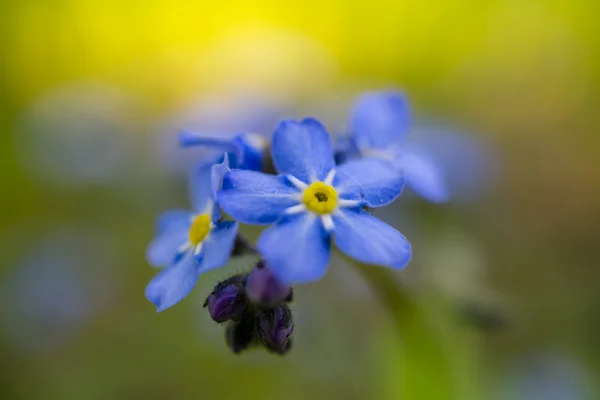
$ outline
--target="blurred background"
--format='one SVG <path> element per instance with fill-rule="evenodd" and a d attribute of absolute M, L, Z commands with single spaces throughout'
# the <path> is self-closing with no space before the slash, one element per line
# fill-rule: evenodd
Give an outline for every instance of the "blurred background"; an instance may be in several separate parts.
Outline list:
<path fill-rule="evenodd" d="M 205 399 L 597 399 L 600 374 L 600 252 L 600 131 L 600 8 L 597 0 L 502 0 L 326 2 L 309 0 L 292 5 L 276 1 L 253 2 L 32 0 L 4 2 L 0 7 L 0 168 L 2 179 L 0 238 L 0 399 L 200 398 Z M 294 349 L 284 358 L 257 351 L 235 356 L 224 345 L 222 328 L 211 322 L 201 303 L 219 279 L 252 266 L 252 260 L 241 259 L 202 277 L 194 293 L 177 306 L 159 315 L 144 296 L 144 287 L 156 272 L 145 262 L 145 248 L 153 236 L 156 217 L 165 209 L 187 207 L 186 168 L 202 156 L 202 149 L 178 150 L 175 135 L 180 128 L 225 135 L 248 130 L 269 133 L 281 117 L 317 116 L 334 132 L 343 132 L 352 100 L 366 90 L 402 88 L 412 101 L 418 123 L 411 135 L 445 165 L 453 201 L 435 206 L 407 191 L 396 203 L 377 214 L 403 232 L 414 245 L 413 261 L 397 280 L 419 307 L 419 321 L 399 333 L 378 297 L 352 266 L 335 259 L 324 281 L 298 288 L 293 306 L 296 325 Z"/>

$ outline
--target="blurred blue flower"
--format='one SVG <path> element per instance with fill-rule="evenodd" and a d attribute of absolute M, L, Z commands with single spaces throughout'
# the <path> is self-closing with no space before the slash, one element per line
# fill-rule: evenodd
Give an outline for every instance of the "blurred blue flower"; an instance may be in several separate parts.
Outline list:
<path fill-rule="evenodd" d="M 589 375 L 584 367 L 579 361 L 565 354 L 542 353 L 534 356 L 529 355 L 527 359 L 520 359 L 511 372 L 511 379 L 507 388 L 506 397 L 517 400 L 581 400 L 592 399 Z"/>
<path fill-rule="evenodd" d="M 439 167 L 443 170 L 445 179 L 453 202 L 466 201 L 476 198 L 483 193 L 495 182 L 501 172 L 501 164 L 499 155 L 493 144 L 480 137 L 476 137 L 450 126 L 446 123 L 442 124 L 436 121 L 426 121 L 414 128 L 414 132 L 406 140 L 405 147 L 410 151 L 425 154 L 436 162 Z"/>
<path fill-rule="evenodd" d="M 285 283 L 298 283 L 318 280 L 325 274 L 330 256 L 331 238 L 333 234 L 337 246 L 342 252 L 362 262 L 399 268 L 405 267 L 411 257 L 411 246 L 401 233 L 364 211 L 362 206 L 379 207 L 392 202 L 400 193 L 404 184 L 402 176 L 392 169 L 387 162 L 374 158 L 351 161 L 336 168 L 329 135 L 321 123 L 308 117 L 300 122 L 289 120 L 282 121 L 275 130 L 271 144 L 272 157 L 275 168 L 281 175 L 275 176 L 253 171 L 234 169 L 225 174 L 218 200 L 223 210 L 240 222 L 250 224 L 274 224 L 261 234 L 256 246 L 277 278 Z"/>
<path fill-rule="evenodd" d="M 165 212 L 159 218 L 157 226 L 157 236 L 148 247 L 147 258 L 152 266 L 167 266 L 146 287 L 146 297 L 156 305 L 158 311 L 162 311 L 181 301 L 195 286 L 200 274 L 225 265 L 229 259 L 237 235 L 238 223 L 233 221 L 220 221 L 220 210 L 214 201 L 216 192 L 220 187 L 223 176 L 228 169 L 228 160 L 226 156 L 223 163 L 208 167 L 204 165 L 198 167 L 193 175 L 191 184 L 192 212 L 178 209 Z"/>
<path fill-rule="evenodd" d="M 114 266 L 120 266 L 122 261 L 108 240 L 109 236 L 106 232 L 97 232 L 69 226 L 56 228 L 40 233 L 39 237 L 34 238 L 35 246 L 29 248 L 23 258 L 0 278 L 0 317 L 2 321 L 2 336 L 6 338 L 20 351 L 33 352 L 52 350 L 68 344 L 72 340 L 96 317 L 110 305 L 119 289 Z"/>
<path fill-rule="evenodd" d="M 438 162 L 427 153 L 415 147 L 406 146 L 405 139 L 412 127 L 412 118 L 409 104 L 406 98 L 398 92 L 372 92 L 363 95 L 356 102 L 351 112 L 350 119 L 350 137 L 346 140 L 339 140 L 336 146 L 336 157 L 339 163 L 358 156 L 365 158 L 376 158 L 390 162 L 399 173 L 403 173 L 407 185 L 421 196 L 430 201 L 438 203 L 447 201 L 450 197 L 444 172 Z"/>
<path fill-rule="evenodd" d="M 179 142 L 181 147 L 205 146 L 203 147 L 213 150 L 204 156 L 207 163 L 212 164 L 216 162 L 220 162 L 224 153 L 228 154 L 232 168 L 237 168 L 261 171 L 263 164 L 263 155 L 268 142 L 265 136 L 257 133 L 244 133 L 236 135 L 231 138 L 224 138 L 217 136 L 206 136 L 199 134 L 187 132 L 181 132 L 179 135 Z"/>

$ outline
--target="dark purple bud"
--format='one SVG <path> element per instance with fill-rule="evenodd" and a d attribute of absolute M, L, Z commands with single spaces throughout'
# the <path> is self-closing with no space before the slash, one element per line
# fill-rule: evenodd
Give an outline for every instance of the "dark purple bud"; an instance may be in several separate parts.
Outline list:
<path fill-rule="evenodd" d="M 269 269 L 260 262 L 248 275 L 245 289 L 248 299 L 254 304 L 262 307 L 269 308 L 274 307 L 283 301 L 291 301 L 292 295 L 292 289 L 290 285 L 286 285 L 278 282 Z"/>
<path fill-rule="evenodd" d="M 262 311 L 258 314 L 257 329 L 258 337 L 265 346 L 269 350 L 282 355 L 288 352 L 291 347 L 291 339 L 294 332 L 294 328 L 291 311 L 286 304 L 282 303 L 277 308 Z"/>
<path fill-rule="evenodd" d="M 206 300 L 204 306 L 208 308 L 211 318 L 216 322 L 221 323 L 230 320 L 236 320 L 240 319 L 246 310 L 248 303 L 243 291 L 245 280 L 242 275 L 236 275 L 216 285 L 211 295 Z"/>
<path fill-rule="evenodd" d="M 257 341 L 256 336 L 256 317 L 254 313 L 248 312 L 243 315 L 239 321 L 231 322 L 226 326 L 225 337 L 227 345 L 233 353 L 238 354 L 249 347 Z"/>

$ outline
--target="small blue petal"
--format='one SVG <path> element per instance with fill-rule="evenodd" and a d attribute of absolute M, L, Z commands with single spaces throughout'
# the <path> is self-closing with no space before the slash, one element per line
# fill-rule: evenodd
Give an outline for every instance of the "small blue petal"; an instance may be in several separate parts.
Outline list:
<path fill-rule="evenodd" d="M 285 217 L 263 232 L 259 238 L 257 245 L 258 250 L 277 279 L 284 283 L 302 283 L 320 280 L 325 274 L 330 257 L 330 237 L 324 229 L 319 217 L 310 213 L 302 213 Z"/>
<path fill-rule="evenodd" d="M 286 177 L 264 174 L 259 172 L 242 170 L 231 170 L 224 175 L 221 191 L 218 194 L 217 200 L 222 209 L 233 218 L 243 223 L 250 224 L 269 224 L 278 219 L 284 210 L 299 203 L 299 190 L 288 183 Z"/>
<path fill-rule="evenodd" d="M 299 122 L 288 120 L 281 121 L 275 130 L 272 141 L 272 155 L 274 164 L 279 173 L 291 175 L 306 183 L 310 183 L 315 180 L 320 181 L 324 180 L 328 173 L 335 166 L 332 146 L 329 135 L 321 123 L 311 118 L 307 118 Z"/>
<path fill-rule="evenodd" d="M 163 212 L 158 219 L 156 228 L 158 237 L 164 233 L 170 233 L 180 231 L 185 231 L 189 228 L 190 224 L 190 211 L 183 209 L 174 209 Z"/>
<path fill-rule="evenodd" d="M 179 143 L 181 147 L 204 146 L 213 148 L 222 152 L 232 152 L 237 150 L 231 139 L 227 138 L 204 136 L 197 134 L 184 131 L 178 134 Z"/>
<path fill-rule="evenodd" d="M 215 227 L 210 233 L 207 239 L 203 242 L 201 254 L 203 258 L 200 265 L 200 269 L 201 273 L 223 266 L 227 263 L 230 257 L 238 231 L 238 223 L 234 221 L 225 221 L 223 222 L 217 222 Z"/>
<path fill-rule="evenodd" d="M 195 166 L 190 174 L 189 184 L 190 198 L 192 209 L 195 213 L 201 213 L 205 212 L 207 206 L 212 198 L 211 177 L 213 163 L 205 163 Z"/>
<path fill-rule="evenodd" d="M 357 209 L 347 209 L 333 215 L 334 225 L 334 241 L 339 250 L 345 254 L 363 263 L 385 266 L 400 269 L 407 265 L 411 258 L 411 245 L 404 236 L 395 229 L 361 209 Z"/>
<path fill-rule="evenodd" d="M 237 155 L 239 162 L 239 168 L 248 170 L 261 171 L 263 166 L 263 162 L 266 139 L 262 135 L 250 133 L 245 133 L 235 137 L 233 140 L 237 148 Z"/>
<path fill-rule="evenodd" d="M 449 200 L 449 192 L 444 174 L 441 168 L 435 163 L 433 159 L 422 153 L 412 152 L 406 152 L 401 157 L 399 161 L 399 167 L 403 170 L 407 186 L 424 198 L 435 203 L 441 203 Z"/>
<path fill-rule="evenodd" d="M 187 231 L 176 231 L 178 232 L 166 233 L 161 235 L 154 239 L 148 246 L 146 254 L 147 260 L 149 264 L 155 267 L 161 267 L 173 263 L 177 256 L 178 248 L 186 243 L 188 238 L 188 234 Z"/>
<path fill-rule="evenodd" d="M 340 137 L 339 136 L 335 138 L 334 147 L 334 156 L 336 165 L 339 165 L 359 156 L 359 152 L 355 142 L 353 138 L 348 136 L 344 136 Z"/>
<path fill-rule="evenodd" d="M 212 198 L 216 200 L 218 190 L 220 190 L 225 173 L 229 171 L 229 159 L 227 153 L 225 153 L 222 163 L 213 165 L 211 169 L 211 188 Z"/>
<path fill-rule="evenodd" d="M 371 207 L 380 207 L 388 204 L 398 197 L 404 186 L 404 181 L 401 171 L 397 169 L 388 161 L 372 158 L 364 158 L 364 159 L 352 161 L 337 167 L 333 184 L 337 191 L 340 197 L 344 199 L 361 200 L 367 205 Z"/>
<path fill-rule="evenodd" d="M 188 231 L 190 224 L 190 213 L 185 210 L 171 210 L 162 214 L 158 219 L 157 228 L 158 234 L 149 245 L 147 249 L 146 256 L 149 264 L 155 267 L 165 266 L 171 264 L 175 259 L 177 255 L 177 249 L 187 242 Z"/>
<path fill-rule="evenodd" d="M 146 288 L 146 297 L 157 307 L 157 311 L 162 311 L 176 304 L 189 294 L 196 285 L 200 273 L 199 271 L 198 264 L 192 252 L 188 251 L 186 255 L 177 263 L 168 267 L 163 270 L 150 282 Z"/>
<path fill-rule="evenodd" d="M 412 121 L 410 107 L 408 101 L 403 95 L 398 92 L 375 92 L 368 93 L 360 97 L 355 104 L 352 112 L 350 121 L 352 134 L 360 148 L 384 149 L 405 136 L 409 131 Z"/>

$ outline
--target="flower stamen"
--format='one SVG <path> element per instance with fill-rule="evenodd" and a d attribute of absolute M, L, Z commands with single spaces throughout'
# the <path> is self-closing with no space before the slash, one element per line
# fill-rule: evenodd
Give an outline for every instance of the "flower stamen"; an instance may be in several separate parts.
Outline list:
<path fill-rule="evenodd" d="M 194 218 L 189 230 L 189 240 L 192 245 L 196 246 L 202 242 L 206 238 L 210 231 L 211 227 L 211 219 L 209 214 L 200 214 Z"/>
<path fill-rule="evenodd" d="M 337 207 L 338 195 L 335 189 L 330 185 L 323 182 L 314 182 L 303 191 L 303 202 L 307 209 L 318 214 L 329 214 Z"/>

